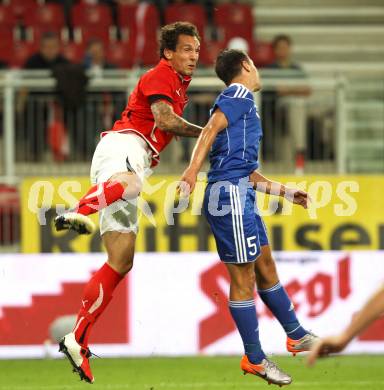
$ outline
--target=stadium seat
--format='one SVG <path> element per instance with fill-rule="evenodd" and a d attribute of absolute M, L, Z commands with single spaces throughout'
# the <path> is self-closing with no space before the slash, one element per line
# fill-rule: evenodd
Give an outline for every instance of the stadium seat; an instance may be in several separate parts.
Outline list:
<path fill-rule="evenodd" d="M 134 62 L 134 48 L 130 42 L 113 42 L 108 45 L 107 50 L 107 58 L 109 62 L 121 68 L 131 68 Z"/>
<path fill-rule="evenodd" d="M 111 34 L 111 29 L 113 25 L 111 13 L 109 7 L 103 4 L 90 4 L 80 3 L 73 6 L 71 12 L 71 19 L 74 30 L 74 36 L 76 41 L 81 41 L 85 43 L 94 38 L 102 39 L 105 44 L 109 42 Z"/>
<path fill-rule="evenodd" d="M 112 18 L 110 10 L 108 6 L 101 4 L 90 4 L 80 3 L 75 5 L 74 5 L 71 11 L 71 20 L 74 27 L 91 27 L 95 28 L 100 27 L 110 27 L 112 24 Z"/>
<path fill-rule="evenodd" d="M 24 17 L 24 23 L 26 27 L 35 27 L 42 31 L 49 31 L 60 32 L 65 25 L 65 21 L 63 9 L 59 4 L 54 4 L 50 3 L 50 4 L 41 5 L 34 8 L 32 12 L 27 13 Z"/>
<path fill-rule="evenodd" d="M 14 43 L 12 55 L 10 58 L 10 64 L 12 67 L 16 67 L 18 68 L 22 67 L 28 58 L 38 50 L 38 44 L 34 42 L 18 41 Z"/>
<path fill-rule="evenodd" d="M 98 29 L 96 28 L 89 28 L 86 27 L 82 28 L 78 28 L 75 30 L 74 37 L 75 42 L 80 43 L 87 44 L 90 40 L 97 39 L 101 40 L 104 44 L 106 46 L 108 45 L 111 40 L 110 37 L 110 31 L 107 27 L 107 29 L 103 28 Z"/>
<path fill-rule="evenodd" d="M 16 19 L 15 15 L 11 6 L 5 5 L 1 5 L 0 3 L 0 26 L 4 28 L 6 27 L 9 28 L 13 28 L 15 25 L 17 20 Z"/>
<path fill-rule="evenodd" d="M 158 33 L 160 25 L 160 20 L 157 8 L 153 5 L 145 3 L 137 5 L 120 5 L 118 15 L 118 24 L 121 30 L 123 40 L 127 40 L 131 55 L 131 64 L 141 64 L 145 66 L 153 65 L 158 62 L 159 58 L 158 53 Z"/>
<path fill-rule="evenodd" d="M 0 37 L 1 35 L 0 44 L 0 59 L 3 59 L 8 58 L 8 62 L 10 57 L 12 56 L 13 36 L 13 30 L 9 28 L 1 26 L 0 24 Z"/>
<path fill-rule="evenodd" d="M 273 48 L 271 43 L 269 42 L 256 41 L 252 43 L 250 52 L 249 54 L 252 59 L 257 67 L 262 67 L 270 64 L 275 60 Z"/>
<path fill-rule="evenodd" d="M 131 31 L 136 28 L 135 18 L 134 15 L 136 15 L 138 5 L 119 4 L 118 9 L 118 18 L 117 23 L 118 21 L 118 26 L 122 29 L 126 28 L 127 29 Z"/>
<path fill-rule="evenodd" d="M 156 65 L 159 61 L 160 57 L 159 54 L 159 50 L 158 43 L 155 41 L 149 41 L 144 45 L 140 59 L 140 65 L 147 67 Z"/>
<path fill-rule="evenodd" d="M 199 62 L 201 65 L 208 66 L 213 66 L 215 62 L 217 56 L 221 50 L 225 48 L 224 42 L 220 41 L 206 41 L 202 44 L 201 48 Z"/>
<path fill-rule="evenodd" d="M 19 20 L 23 21 L 25 16 L 33 11 L 37 6 L 37 1 L 35 0 L 8 0 L 8 3 L 12 10 L 15 17 Z"/>
<path fill-rule="evenodd" d="M 177 21 L 186 21 L 192 23 L 198 28 L 199 34 L 204 41 L 205 34 L 205 30 L 207 25 L 207 18 L 206 14 L 205 9 L 202 5 L 198 4 L 186 3 L 187 4 L 182 3 L 178 4 L 172 4 L 168 6 L 165 10 L 165 23 L 173 23 Z"/>
<path fill-rule="evenodd" d="M 253 35 L 254 22 L 252 12 L 252 8 L 249 4 L 229 3 L 223 3 L 225 4 L 220 4 L 215 7 L 214 14 L 214 24 L 218 27 L 221 37 L 226 44 L 231 38 L 237 37 L 241 37 L 250 42 L 252 41 Z"/>
<path fill-rule="evenodd" d="M 13 42 L 11 40 L 10 44 L 7 45 L 3 42 L 0 43 L 0 61 L 4 62 L 7 64 L 9 64 L 10 63 L 12 58 Z M 1 31 L 0 33 L 1 35 Z"/>
<path fill-rule="evenodd" d="M 11 7 L 6 5 L 0 5 L 0 59 L 8 63 L 12 54 L 12 50 L 14 35 L 14 30 L 16 22 L 16 19 L 14 15 Z"/>
<path fill-rule="evenodd" d="M 118 25 L 123 32 L 123 39 L 126 31 L 128 35 L 135 35 L 140 28 L 142 28 L 145 34 L 145 38 L 151 40 L 156 40 L 159 27 L 160 27 L 160 19 L 158 11 L 154 5 L 146 3 L 138 5 L 128 5 L 120 4 L 118 10 Z"/>
<path fill-rule="evenodd" d="M 70 61 L 74 63 L 82 63 L 84 59 L 85 51 L 85 46 L 83 43 L 69 42 L 62 46 L 62 54 Z"/>

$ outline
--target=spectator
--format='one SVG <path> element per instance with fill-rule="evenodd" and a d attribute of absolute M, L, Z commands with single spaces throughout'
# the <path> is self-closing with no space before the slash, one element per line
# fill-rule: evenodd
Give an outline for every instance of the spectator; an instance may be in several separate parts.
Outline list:
<path fill-rule="evenodd" d="M 54 66 L 59 64 L 70 63 L 60 52 L 60 42 L 58 37 L 55 33 L 47 32 L 42 35 L 39 51 L 28 58 L 24 66 L 25 69 L 48 69 L 52 70 Z"/>
<path fill-rule="evenodd" d="M 104 45 L 102 41 L 98 39 L 93 39 L 88 42 L 87 50 L 84 61 L 85 70 L 86 69 L 90 72 L 92 76 L 98 77 L 102 76 L 102 71 L 105 69 L 115 69 L 116 67 L 112 64 L 107 61 L 105 55 Z"/>
<path fill-rule="evenodd" d="M 22 89 L 19 94 L 17 104 L 17 131 L 18 139 L 22 140 L 26 144 L 20 146 L 19 154 L 23 156 L 22 158 L 28 161 L 40 161 L 47 150 L 48 143 L 53 153 L 51 141 L 52 135 L 58 127 L 57 123 L 62 127 L 62 112 L 61 108 L 53 98 L 51 92 L 30 92 L 26 89 Z M 49 70 L 53 71 L 56 66 L 70 63 L 60 52 L 60 42 L 58 37 L 55 33 L 49 32 L 45 32 L 41 38 L 39 51 L 28 58 L 24 65 L 24 69 L 29 70 Z M 59 139 L 64 139 L 64 137 L 59 137 Z"/>
<path fill-rule="evenodd" d="M 101 93 L 96 93 L 88 92 L 88 103 L 85 108 L 87 121 L 84 124 L 84 133 L 82 138 L 74 145 L 73 150 L 75 154 L 74 158 L 82 160 L 91 158 L 98 139 L 98 130 L 104 128 L 110 128 L 118 114 L 115 110 L 119 105 L 119 101 L 125 101 L 124 94 L 117 92 L 110 92 L 105 90 Z M 108 62 L 105 55 L 104 43 L 98 39 L 93 39 L 88 42 L 87 49 L 84 61 L 84 67 L 89 72 L 89 76 L 94 77 L 103 77 L 103 70 L 114 69 L 117 67 Z"/>
<path fill-rule="evenodd" d="M 273 89 L 262 92 L 262 100 L 263 126 L 265 130 L 264 137 L 264 141 L 262 146 L 263 152 L 263 158 L 266 160 L 275 160 L 282 156 L 278 155 L 277 150 L 290 150 L 281 146 L 282 139 L 290 133 L 294 141 L 294 156 L 290 155 L 286 156 L 289 161 L 295 158 L 303 157 L 306 147 L 306 118 L 302 99 L 299 97 L 304 97 L 309 95 L 310 91 L 309 87 L 280 85 Z M 297 78 L 301 79 L 306 77 L 305 73 L 299 64 L 293 61 L 292 56 L 292 41 L 289 36 L 282 34 L 275 37 L 272 44 L 274 52 L 275 61 L 266 67 L 274 71 L 271 77 L 276 78 Z M 297 97 L 292 100 L 292 96 Z"/>
<path fill-rule="evenodd" d="M 269 65 L 268 68 L 277 69 L 286 69 L 297 70 L 303 73 L 301 66 L 292 60 L 292 39 L 287 35 L 281 34 L 276 36 L 273 40 L 272 45 L 274 50 L 275 58 L 275 62 Z"/>

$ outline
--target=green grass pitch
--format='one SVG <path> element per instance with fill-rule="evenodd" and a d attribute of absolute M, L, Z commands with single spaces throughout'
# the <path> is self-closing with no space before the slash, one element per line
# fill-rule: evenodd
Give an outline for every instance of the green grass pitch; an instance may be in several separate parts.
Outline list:
<path fill-rule="evenodd" d="M 121 389 L 136 390 L 211 390 L 264 389 L 268 390 L 279 387 L 269 385 L 259 378 L 249 375 L 243 376 L 239 368 L 239 357 L 196 357 L 192 358 L 148 358 L 92 359 L 92 366 L 96 382 L 92 385 L 79 381 L 78 376 L 72 373 L 69 363 L 63 359 L 55 360 L 0 360 L 0 390 L 75 390 L 79 389 L 100 390 L 117 390 Z M 304 357 L 272 357 L 276 362 L 293 377 L 293 383 L 287 388 L 305 390 L 353 390 L 357 389 L 372 390 L 379 390 L 384 389 L 384 355 L 361 355 L 357 356 L 342 356 L 334 357 L 321 361 L 311 370 L 304 365 Z"/>

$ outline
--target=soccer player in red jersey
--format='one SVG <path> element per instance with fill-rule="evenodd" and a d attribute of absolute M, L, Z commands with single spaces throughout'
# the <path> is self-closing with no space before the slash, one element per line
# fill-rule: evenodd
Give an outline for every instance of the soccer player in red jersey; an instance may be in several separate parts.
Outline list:
<path fill-rule="evenodd" d="M 179 136 L 198 137 L 202 128 L 184 120 L 181 116 L 188 99 L 186 93 L 199 57 L 200 38 L 196 27 L 189 23 L 179 22 L 162 27 L 160 45 L 160 62 L 142 76 L 131 94 L 126 108 L 123 112 L 120 120 L 115 123 L 112 130 L 104 132 L 93 156 L 91 168 L 91 180 L 93 185 L 72 210 L 55 218 L 56 230 L 72 229 L 81 234 L 90 234 L 94 229 L 93 222 L 86 216 L 99 211 L 102 240 L 107 250 L 108 260 L 93 276 L 87 284 L 83 294 L 81 306 L 74 329 L 61 340 L 60 349 L 68 358 L 74 369 L 85 381 L 92 383 L 94 379 L 90 367 L 88 341 L 92 326 L 107 306 L 117 285 L 132 268 L 133 262 L 136 236 L 138 227 L 136 203 L 146 172 L 158 163 L 160 153 L 175 135 Z"/>

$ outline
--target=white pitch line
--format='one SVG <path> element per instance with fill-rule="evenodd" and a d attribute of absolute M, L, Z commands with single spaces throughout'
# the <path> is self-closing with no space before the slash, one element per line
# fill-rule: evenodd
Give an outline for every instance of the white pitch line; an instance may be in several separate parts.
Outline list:
<path fill-rule="evenodd" d="M 148 389 L 152 387 L 155 388 L 163 388 L 182 389 L 189 388 L 193 389 L 226 388 L 233 388 L 240 384 L 237 382 L 206 382 L 184 383 L 171 383 L 163 382 L 157 383 L 156 382 L 149 384 L 131 385 L 127 384 L 121 385 L 102 385 L 104 390 L 137 389 L 138 387 Z M 326 386 L 330 389 L 336 389 L 339 384 L 346 386 L 351 386 L 352 390 L 356 386 L 366 386 L 376 384 L 383 385 L 383 381 L 348 381 L 340 380 L 339 382 L 331 381 L 293 381 L 292 384 L 298 387 L 310 386 L 315 387 Z M 83 388 L 85 384 L 77 384 L 75 385 L 37 385 L 15 386 L 0 386 L 0 390 L 70 390 L 78 387 Z M 244 387 L 255 388 L 255 382 L 243 382 L 240 387 Z M 262 383 L 260 380 L 256 379 L 256 383 Z"/>

